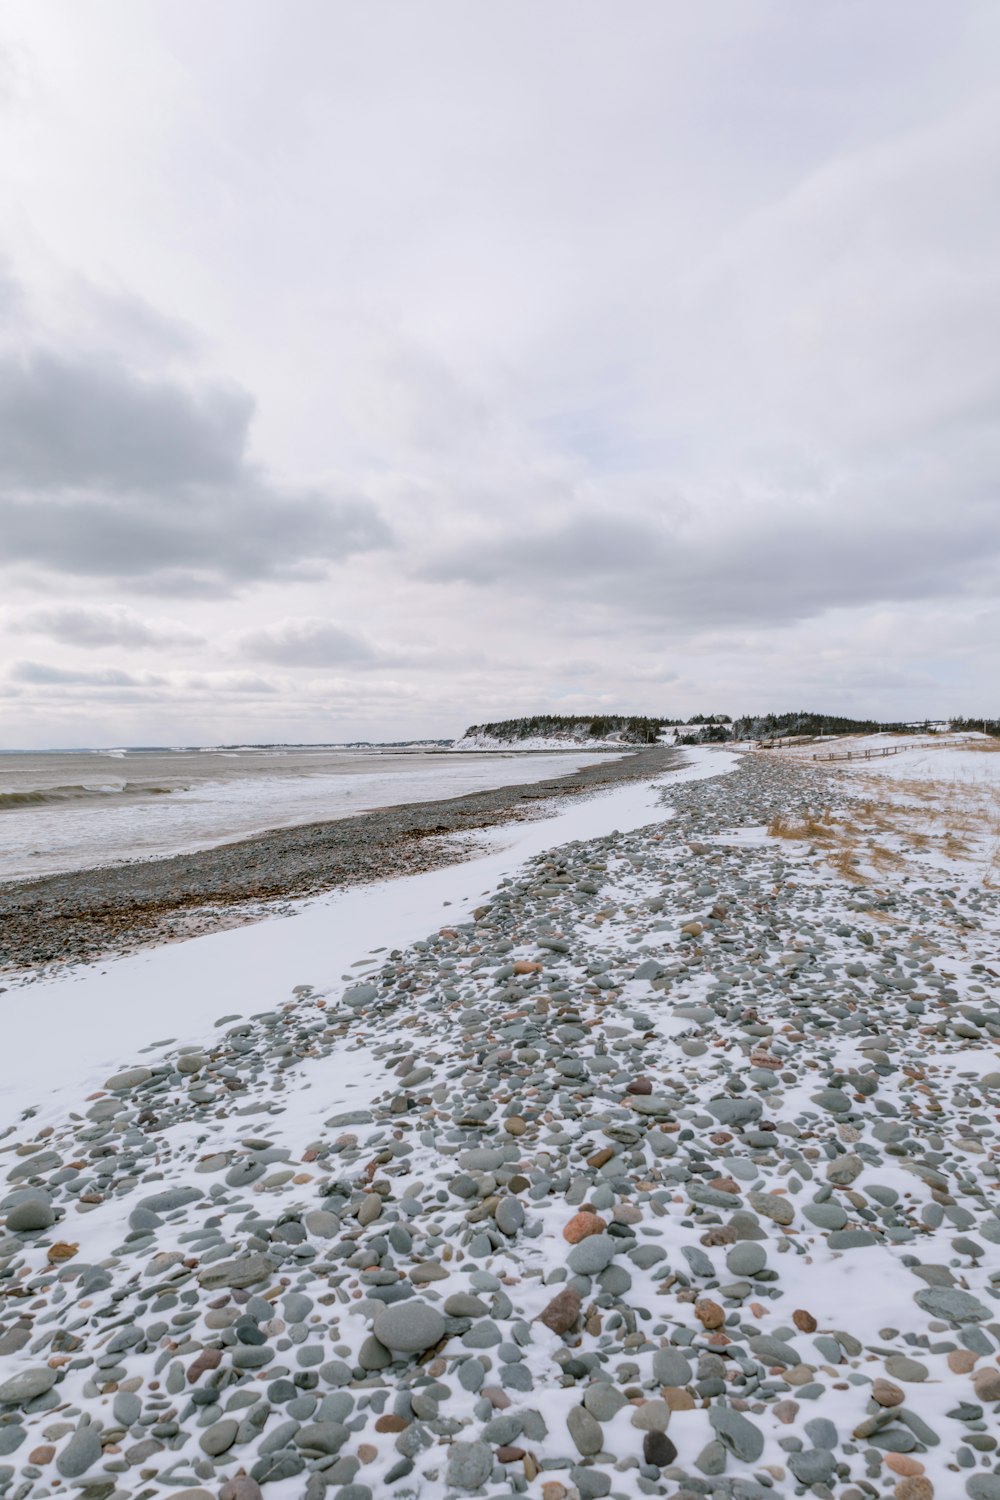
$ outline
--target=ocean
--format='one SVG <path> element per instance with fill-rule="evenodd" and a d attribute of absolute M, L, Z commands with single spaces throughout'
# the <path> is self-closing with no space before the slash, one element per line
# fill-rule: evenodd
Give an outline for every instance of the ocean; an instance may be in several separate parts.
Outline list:
<path fill-rule="evenodd" d="M 604 758 L 601 752 L 481 753 L 423 749 L 275 746 L 196 749 L 133 749 L 0 752 L 0 880 L 6 881 L 156 857 L 215 846 L 273 828 L 341 818 L 383 806 L 433 800 L 566 774 Z"/>

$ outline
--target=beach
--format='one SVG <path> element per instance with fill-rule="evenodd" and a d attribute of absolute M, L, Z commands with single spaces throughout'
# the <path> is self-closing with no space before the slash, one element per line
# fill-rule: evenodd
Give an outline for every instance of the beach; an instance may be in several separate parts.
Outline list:
<path fill-rule="evenodd" d="M 330 821 L 383 807 L 437 800 L 565 774 L 629 752 L 629 746 L 561 749 L 549 754 L 455 752 L 445 746 L 285 746 L 0 753 L 0 884 L 100 866 L 130 864 L 209 848 L 284 827 Z"/>
<path fill-rule="evenodd" d="M 763 1500 L 771 1493 L 992 1500 L 1000 1381 L 996 1105 L 1000 1097 L 999 892 L 987 879 L 992 825 L 980 816 L 956 844 L 937 820 L 996 792 L 998 755 L 969 765 L 943 747 L 934 766 L 914 750 L 920 783 L 907 781 L 901 753 L 880 800 L 866 766 L 817 766 L 793 755 L 691 749 L 652 775 L 546 803 L 549 817 L 494 824 L 467 861 L 289 902 L 290 915 L 65 970 L 5 997 L 16 1007 L 11 1054 L 37 1054 L 25 1077 L 5 1079 L 0 1287 L 7 1293 L 0 1335 L 0 1486 L 42 1496 L 56 1477 L 101 1500 L 289 1500 L 431 1494 Z M 931 770 L 941 798 L 916 799 Z"/>
<path fill-rule="evenodd" d="M 456 797 L 384 807 L 359 815 L 347 815 L 341 795 L 339 818 L 329 822 L 304 822 L 168 857 L 105 864 L 25 881 L 0 881 L 0 973 L 31 971 L 50 965 L 77 962 L 242 921 L 258 920 L 274 903 L 326 889 L 425 870 L 466 856 L 469 845 L 444 836 L 475 833 L 506 821 L 535 815 L 552 799 L 585 794 L 626 781 L 643 780 L 683 760 L 679 752 L 655 746 L 632 754 L 458 756 L 460 773 L 493 783 L 489 789 Z M 399 776 L 383 778 L 378 795 L 385 796 L 407 781 Z M 259 789 L 253 818 L 267 818 L 266 789 Z M 352 779 L 345 772 L 338 778 L 348 790 Z M 425 772 L 423 788 L 432 789 Z"/>

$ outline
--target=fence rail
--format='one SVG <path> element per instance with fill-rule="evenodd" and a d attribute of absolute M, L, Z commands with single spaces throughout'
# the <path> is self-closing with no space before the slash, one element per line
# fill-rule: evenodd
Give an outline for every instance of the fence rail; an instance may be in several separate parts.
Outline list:
<path fill-rule="evenodd" d="M 784 736 L 756 741 L 751 740 L 748 742 L 751 750 L 760 750 L 786 746 L 791 746 L 807 744 L 815 741 L 815 736 Z"/>
<path fill-rule="evenodd" d="M 867 750 L 842 753 L 833 752 L 823 753 L 814 752 L 811 759 L 815 761 L 828 761 L 862 759 L 869 760 L 897 754 L 909 747 L 903 746 L 872 748 Z"/>

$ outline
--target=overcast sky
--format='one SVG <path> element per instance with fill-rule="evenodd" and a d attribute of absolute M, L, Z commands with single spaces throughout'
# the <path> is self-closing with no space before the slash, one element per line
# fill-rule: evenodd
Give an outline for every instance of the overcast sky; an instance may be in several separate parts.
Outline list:
<path fill-rule="evenodd" d="M 454 735 L 472 720 L 543 710 L 742 711 L 804 707 L 904 717 L 1000 709 L 1000 7 L 992 0 L 841 0 L 830 6 L 791 0 L 685 0 L 365 1 L 342 0 L 7 0 L 0 25 L 0 745 L 9 747 Z"/>

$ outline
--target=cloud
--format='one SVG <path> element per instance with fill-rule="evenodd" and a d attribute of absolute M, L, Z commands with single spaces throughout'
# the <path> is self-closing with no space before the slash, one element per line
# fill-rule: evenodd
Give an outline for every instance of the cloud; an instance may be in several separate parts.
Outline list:
<path fill-rule="evenodd" d="M 277 684 L 256 674 L 228 671 L 158 674 L 145 671 L 135 672 L 112 666 L 95 669 L 72 669 L 33 660 L 20 660 L 12 663 L 8 669 L 6 682 L 36 687 L 83 688 L 99 695 L 101 690 L 124 691 L 158 689 L 164 702 L 193 694 L 210 698 L 219 694 L 256 697 L 272 695 L 279 691 Z"/>
<path fill-rule="evenodd" d="M 73 305 L 86 336 L 98 348 L 105 348 L 113 355 L 123 355 L 141 364 L 155 366 L 165 361 L 181 361 L 199 355 L 206 343 L 193 326 L 179 318 L 167 316 L 144 298 L 121 286 L 107 287 L 81 276 L 74 285 Z"/>
<path fill-rule="evenodd" d="M 28 564 L 68 575 L 114 580 L 162 594 L 218 593 L 265 579 L 323 577 L 332 563 L 392 544 L 391 532 L 370 499 L 355 487 L 329 488 L 282 485 L 248 455 L 254 399 L 236 384 L 163 375 L 149 376 L 101 353 L 58 352 L 31 344 L 0 354 L 0 564 Z M 131 324 L 155 316 L 126 302 L 121 316 Z"/>
<path fill-rule="evenodd" d="M 750 517 L 673 527 L 658 520 L 586 514 L 527 530 L 517 537 L 473 538 L 424 563 L 420 575 L 428 581 L 501 588 L 510 593 L 545 596 L 589 605 L 596 615 L 613 608 L 620 625 L 623 607 L 635 618 L 647 617 L 697 626 L 729 624 L 787 624 L 848 604 L 925 599 L 978 587 L 985 593 L 996 585 L 1000 552 L 1000 511 L 992 504 L 969 509 L 958 527 L 952 509 L 913 509 L 905 519 L 885 506 L 865 508 L 864 493 L 841 496 L 840 512 L 781 503 L 755 509 Z"/>
<path fill-rule="evenodd" d="M 331 620 L 312 617 L 282 619 L 269 626 L 241 633 L 234 642 L 234 648 L 241 656 L 290 667 L 325 667 L 347 665 L 371 665 L 385 658 L 362 634 L 345 628 Z"/>
<path fill-rule="evenodd" d="M 827 7 L 816 26 L 799 26 L 788 4 L 672 7 L 640 0 L 625 25 L 589 12 L 586 26 L 568 25 L 569 0 L 531 14 L 515 4 L 486 25 L 448 4 L 387 29 L 365 10 L 288 29 L 254 0 L 240 11 L 246 56 L 270 58 L 274 87 L 264 94 L 232 66 L 225 23 L 207 14 L 196 32 L 139 6 L 113 24 L 66 7 L 68 71 L 54 58 L 42 8 L 22 7 L 34 86 L 9 106 L 0 159 L 15 196 L 1 236 L 20 278 L 0 277 L 0 598 L 23 606 L 127 601 L 138 613 L 173 615 L 205 636 L 199 655 L 180 658 L 133 737 L 162 743 L 180 721 L 186 737 L 305 738 L 455 725 L 575 693 L 583 706 L 760 707 L 856 695 L 881 711 L 945 709 L 954 679 L 968 704 L 996 678 L 995 621 L 941 660 L 958 620 L 1000 595 L 1000 199 L 997 195 L 1000 9 L 975 1 L 958 26 L 934 0 L 893 0 L 867 15 L 861 49 L 857 6 Z M 128 621 L 61 617 L 42 638 L 7 636 L 56 667 L 157 665 L 159 644 Z M 54 715 L 59 685 L 28 684 L 0 736 L 45 737 L 26 711 L 35 696 Z M 225 694 L 223 667 L 274 678 L 257 705 Z M 64 696 L 78 715 L 89 691 L 106 714 L 129 689 L 68 686 Z M 880 610 L 900 626 L 873 646 L 869 621 Z M 327 88 L 332 45 L 352 65 Z"/>
<path fill-rule="evenodd" d="M 390 544 L 391 534 L 370 503 L 362 498 L 335 498 L 318 491 L 283 492 L 249 477 L 243 484 L 230 486 L 198 485 L 160 493 L 149 490 L 124 494 L 86 493 L 0 497 L 0 562 L 33 564 L 71 575 L 109 579 L 162 593 L 220 593 L 238 585 L 269 579 L 322 576 L 329 563 Z"/>
<path fill-rule="evenodd" d="M 255 674 L 235 672 L 219 671 L 182 676 L 175 679 L 177 686 L 184 691 L 193 691 L 209 695 L 221 692 L 226 694 L 256 696 L 270 696 L 280 691 L 276 683 Z"/>
<path fill-rule="evenodd" d="M 62 643 L 86 648 L 111 646 L 160 648 L 196 646 L 204 642 L 204 636 L 170 620 L 147 620 L 124 606 L 93 607 L 80 605 L 39 606 L 18 612 L 9 612 L 5 620 L 7 630 L 13 633 L 41 635 Z"/>
<path fill-rule="evenodd" d="M 135 674 L 118 668 L 105 668 L 94 670 L 73 670 L 31 660 L 23 660 L 12 663 L 9 669 L 9 678 L 14 682 L 39 686 L 77 686 L 89 688 L 120 688 L 155 687 L 165 685 L 167 678 L 148 673 Z"/>
<path fill-rule="evenodd" d="M 23 306 L 23 295 L 20 285 L 4 259 L 0 255 L 0 329 L 10 328 L 20 317 Z"/>
<path fill-rule="evenodd" d="M 36 349 L 0 360 L 0 483 L 34 490 L 98 487 L 125 492 L 193 484 L 231 484 L 243 477 L 245 448 L 254 406 L 252 398 L 237 386 L 212 384 L 188 387 L 175 380 L 140 376 L 112 360 L 95 361 Z"/>

